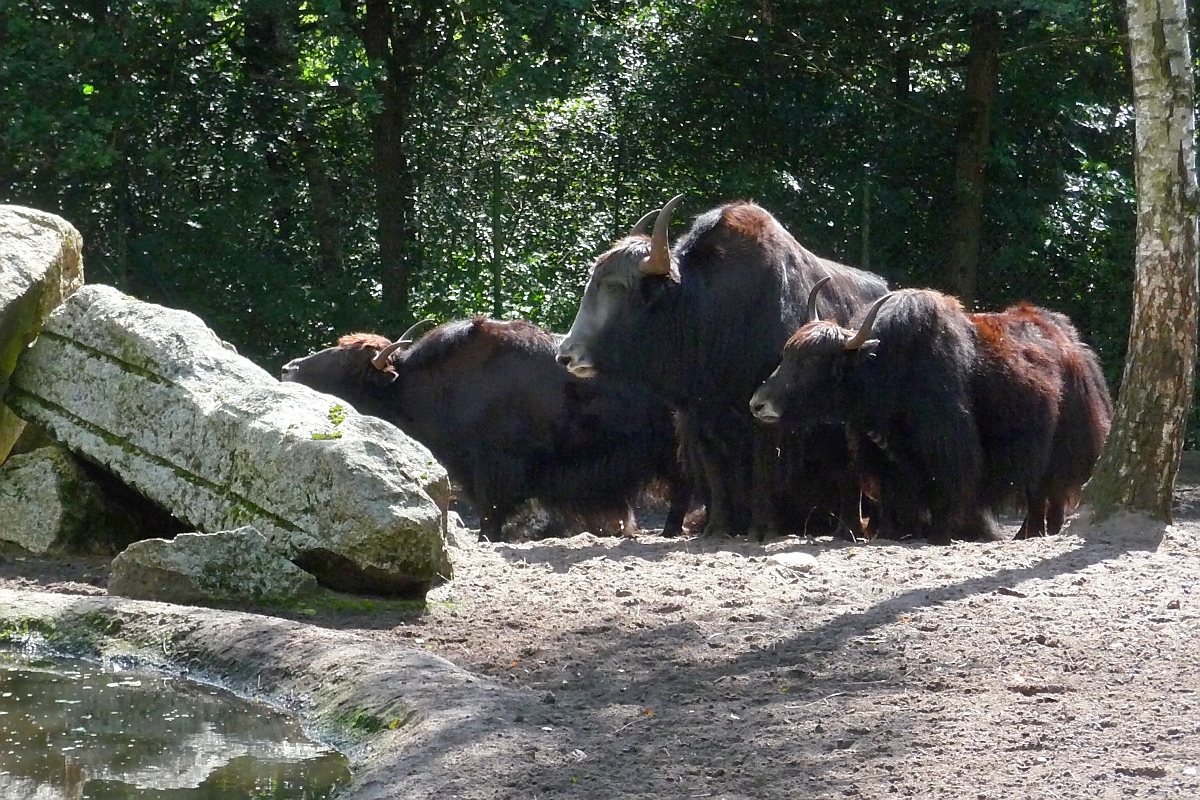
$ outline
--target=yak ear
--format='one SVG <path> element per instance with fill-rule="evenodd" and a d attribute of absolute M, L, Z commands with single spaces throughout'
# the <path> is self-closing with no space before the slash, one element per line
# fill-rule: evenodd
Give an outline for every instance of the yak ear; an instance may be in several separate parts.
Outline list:
<path fill-rule="evenodd" d="M 880 339 L 869 339 L 862 344 L 862 346 L 857 349 L 857 352 L 866 357 L 872 359 L 876 357 L 878 347 L 880 343 Z"/>
<path fill-rule="evenodd" d="M 671 283 L 677 282 L 677 277 L 673 274 L 665 279 L 655 280 L 643 280 L 638 282 L 641 290 L 641 295 L 644 301 L 648 306 L 653 307 L 659 305 L 663 301 L 667 294 Z"/>
<path fill-rule="evenodd" d="M 398 380 L 399 376 L 395 363 L 389 363 L 387 367 L 381 369 L 369 363 L 362 380 L 366 383 L 378 387 L 386 387 Z"/>

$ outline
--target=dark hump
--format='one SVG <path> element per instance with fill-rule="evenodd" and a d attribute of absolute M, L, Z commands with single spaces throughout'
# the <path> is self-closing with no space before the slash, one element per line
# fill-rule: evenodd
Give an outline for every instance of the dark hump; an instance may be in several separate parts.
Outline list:
<path fill-rule="evenodd" d="M 552 358 L 555 348 L 555 341 L 551 334 L 523 320 L 490 320 L 482 317 L 472 319 L 455 321 L 441 325 L 422 337 L 405 355 L 405 365 L 415 368 L 443 362 L 464 348 L 477 342 L 486 342 L 494 348 L 523 350 L 532 354 L 549 353 Z"/>
<path fill-rule="evenodd" d="M 817 256 L 799 243 L 771 213 L 751 201 L 737 201 L 709 211 L 697 218 L 690 229 L 680 238 L 676 246 L 676 256 L 679 262 L 692 267 L 725 264 L 725 255 L 740 250 L 742 245 L 750 245 L 750 249 L 741 252 L 758 252 L 769 258 L 759 266 L 775 264 L 771 257 L 782 259 L 777 265 L 799 279 L 796 302 L 806 303 L 808 290 L 813 283 L 828 275 L 833 278 L 830 286 L 822 295 L 822 305 L 832 308 L 837 319 L 844 324 L 855 309 L 887 292 L 887 282 L 878 275 Z"/>
<path fill-rule="evenodd" d="M 691 265 L 718 264 L 722 262 L 721 251 L 732 241 L 761 240 L 769 237 L 776 228 L 783 230 L 771 214 L 756 204 L 744 201 L 739 201 L 715 208 L 697 217 L 691 226 L 678 240 L 674 248 L 677 261 Z"/>

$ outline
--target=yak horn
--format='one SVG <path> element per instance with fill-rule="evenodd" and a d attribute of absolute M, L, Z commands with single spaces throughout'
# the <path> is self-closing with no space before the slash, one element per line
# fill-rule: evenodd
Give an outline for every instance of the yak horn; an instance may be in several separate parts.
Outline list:
<path fill-rule="evenodd" d="M 416 323 L 407 330 L 402 335 L 397 343 L 404 343 L 411 344 L 419 337 L 415 334 L 424 327 L 431 324 L 436 324 L 436 319 L 432 318 L 427 318 Z"/>
<path fill-rule="evenodd" d="M 390 365 L 390 356 L 396 351 L 404 347 L 408 344 L 403 341 L 397 341 L 388 345 L 371 359 L 371 363 L 373 367 L 380 371 L 385 371 Z"/>
<path fill-rule="evenodd" d="M 414 335 L 422 328 L 431 323 L 436 323 L 436 319 L 428 318 L 413 325 L 395 342 L 391 343 L 373 357 L 371 361 L 373 367 L 381 371 L 386 370 L 390 365 L 390 356 L 398 350 L 407 350 L 414 342 Z"/>
<path fill-rule="evenodd" d="M 639 264 L 639 270 L 646 275 L 653 275 L 665 277 L 669 276 L 671 263 L 669 245 L 667 237 L 667 229 L 671 212 L 685 196 L 681 194 L 671 199 L 663 208 L 655 221 L 651 239 L 651 253 Z"/>
<path fill-rule="evenodd" d="M 879 311 L 886 301 L 891 297 L 893 293 L 887 293 L 876 301 L 865 316 L 857 332 L 843 344 L 846 350 L 857 350 L 867 342 L 871 335 L 874 322 Z"/>
<path fill-rule="evenodd" d="M 645 227 L 653 217 L 660 213 L 662 209 L 654 209 L 640 218 L 630 230 L 628 235 L 630 237 L 646 235 Z"/>
<path fill-rule="evenodd" d="M 807 322 L 811 323 L 819 321 L 819 316 L 817 310 L 817 298 L 820 289 L 831 280 L 831 276 L 826 276 L 815 283 L 811 289 L 808 297 L 807 308 Z"/>

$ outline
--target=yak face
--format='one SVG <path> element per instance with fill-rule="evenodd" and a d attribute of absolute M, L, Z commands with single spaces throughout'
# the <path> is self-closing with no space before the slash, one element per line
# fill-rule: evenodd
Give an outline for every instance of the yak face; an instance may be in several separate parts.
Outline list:
<path fill-rule="evenodd" d="M 593 269 L 571 329 L 558 346 L 558 359 L 575 377 L 586 378 L 594 376 L 599 368 L 608 371 L 618 369 L 621 365 L 610 362 L 612 353 L 623 351 L 629 346 L 636 346 L 635 333 L 642 326 L 638 323 L 671 278 L 645 274 L 638 268 L 650 251 L 650 239 L 644 236 L 626 238 L 599 258 Z"/>
<path fill-rule="evenodd" d="M 854 334 L 831 322 L 816 322 L 803 326 L 785 345 L 780 365 L 755 392 L 750 401 L 750 410 L 761 422 L 772 424 L 799 418 L 814 422 L 837 405 L 837 398 L 849 361 L 861 355 L 859 350 L 847 350 L 844 345 Z"/>
<path fill-rule="evenodd" d="M 559 344 L 557 360 L 576 377 L 585 378 L 594 376 L 598 370 L 631 373 L 637 372 L 637 365 L 605 362 L 618 353 L 643 352 L 647 344 L 638 340 L 646 335 L 645 313 L 666 293 L 669 285 L 678 284 L 679 278 L 669 247 L 667 229 L 671 212 L 684 196 L 680 195 L 672 199 L 660 211 L 648 213 L 634 226 L 629 235 L 600 257 L 594 266 L 576 317 L 568 334 Z M 651 236 L 645 236 L 641 228 L 653 215 L 655 222 Z"/>
<path fill-rule="evenodd" d="M 383 370 L 371 363 L 391 343 L 383 336 L 358 333 L 341 337 L 337 346 L 288 362 L 281 370 L 281 381 L 300 383 L 320 392 L 337 396 L 351 403 L 362 413 L 379 413 L 372 410 L 380 401 L 379 397 L 397 378 L 396 368 L 389 363 Z"/>
<path fill-rule="evenodd" d="M 822 279 L 811 290 L 808 306 L 809 321 L 785 343 L 781 364 L 756 391 L 750 402 L 751 411 L 760 421 L 770 424 L 789 419 L 808 423 L 820 421 L 842 421 L 849 409 L 846 383 L 858 365 L 874 357 L 880 341 L 871 337 L 877 315 L 893 294 L 886 294 L 877 300 L 865 314 L 857 330 L 848 330 L 832 322 L 817 320 L 815 297 L 828 279 Z"/>

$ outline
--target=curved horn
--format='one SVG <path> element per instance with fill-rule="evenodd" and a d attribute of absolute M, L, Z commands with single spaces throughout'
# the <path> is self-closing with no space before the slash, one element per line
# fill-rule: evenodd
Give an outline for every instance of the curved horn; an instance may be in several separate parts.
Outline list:
<path fill-rule="evenodd" d="M 884 304 L 894 294 L 889 292 L 876 301 L 865 316 L 858 331 L 848 340 L 844 344 L 845 350 L 855 350 L 860 348 L 870 337 L 875 319 L 879 311 Z"/>
<path fill-rule="evenodd" d="M 629 237 L 645 235 L 645 227 L 653 217 L 660 213 L 662 209 L 654 209 L 646 214 L 637 221 L 627 234 Z"/>
<path fill-rule="evenodd" d="M 374 356 L 371 360 L 372 366 L 378 370 L 383 371 L 387 369 L 390 365 L 390 357 L 395 351 L 405 347 L 409 344 L 402 340 L 390 344 Z"/>
<path fill-rule="evenodd" d="M 651 239 L 651 253 L 639 264 L 639 270 L 645 275 L 670 276 L 670 253 L 667 235 L 667 229 L 671 212 L 685 196 L 681 194 L 672 198 L 663 208 L 655 221 Z"/>
<path fill-rule="evenodd" d="M 428 318 L 418 322 L 412 326 L 395 342 L 391 343 L 372 358 L 372 366 L 381 371 L 386 370 L 390 365 L 390 356 L 398 350 L 406 350 L 414 343 L 417 332 L 423 327 L 432 323 L 436 325 L 436 319 Z"/>
<path fill-rule="evenodd" d="M 810 291 L 807 306 L 807 322 L 811 323 L 819 321 L 819 316 L 817 310 L 817 299 L 819 291 L 822 287 L 832 279 L 832 276 L 826 276 L 815 283 Z"/>
<path fill-rule="evenodd" d="M 436 319 L 432 318 L 427 318 L 416 323 L 407 330 L 397 341 L 399 343 L 405 343 L 412 344 L 418 337 L 417 332 L 427 325 L 432 324 L 436 325 Z"/>

